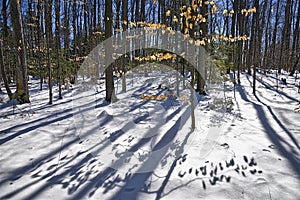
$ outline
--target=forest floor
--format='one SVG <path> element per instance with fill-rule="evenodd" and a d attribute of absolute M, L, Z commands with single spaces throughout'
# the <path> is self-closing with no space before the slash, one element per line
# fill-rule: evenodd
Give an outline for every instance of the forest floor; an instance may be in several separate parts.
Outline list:
<path fill-rule="evenodd" d="M 234 85 L 229 81 L 209 91 L 209 96 L 195 96 L 196 102 L 195 110 L 196 130 L 191 130 L 191 114 L 190 90 L 182 87 L 178 93 L 174 87 L 174 77 L 169 74 L 149 73 L 147 78 L 140 74 L 132 74 L 127 76 L 127 93 L 121 92 L 121 79 L 115 81 L 118 103 L 108 104 L 103 100 L 105 93 L 103 81 L 99 81 L 95 96 L 83 89 L 75 86 L 63 91 L 63 100 L 57 100 L 57 87 L 54 87 L 54 105 L 48 105 L 48 92 L 44 84 L 45 90 L 39 92 L 39 80 L 31 78 L 30 83 L 31 104 L 17 105 L 13 102 L 0 104 L 0 199 L 127 199 L 292 199 L 300 199 L 300 141 L 299 106 L 300 94 L 297 87 L 300 79 L 281 74 L 276 88 L 276 75 L 271 72 L 267 74 L 257 73 L 257 95 L 252 94 L 252 76 L 241 74 L 241 85 Z M 287 78 L 287 84 L 281 83 L 280 78 Z M 5 101 L 6 97 L 3 92 L 0 97 Z"/>

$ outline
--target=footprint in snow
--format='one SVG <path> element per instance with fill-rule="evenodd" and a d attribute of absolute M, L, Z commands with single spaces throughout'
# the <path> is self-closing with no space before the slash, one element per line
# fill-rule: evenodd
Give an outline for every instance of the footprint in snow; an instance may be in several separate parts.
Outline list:
<path fill-rule="evenodd" d="M 219 145 L 225 148 L 226 149 L 230 148 L 228 147 L 230 146 L 226 143 L 222 143 L 224 144 Z"/>
<path fill-rule="evenodd" d="M 270 150 L 266 149 L 262 149 L 262 151 L 271 152 Z"/>
<path fill-rule="evenodd" d="M 273 144 L 272 144 L 268 146 L 269 148 L 273 149 L 277 149 L 277 147 Z"/>

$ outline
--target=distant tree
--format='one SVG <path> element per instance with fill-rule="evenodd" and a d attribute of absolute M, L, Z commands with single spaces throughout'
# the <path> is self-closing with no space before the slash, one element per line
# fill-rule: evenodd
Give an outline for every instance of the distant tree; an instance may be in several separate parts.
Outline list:
<path fill-rule="evenodd" d="M 287 69 L 287 67 L 289 60 L 290 54 L 289 56 L 290 50 L 290 42 L 291 32 L 292 14 L 292 0 L 287 0 L 286 2 L 285 13 L 284 17 L 285 15 L 283 30 L 281 41 L 280 58 L 280 64 L 278 69 L 278 73 L 281 73 L 281 69 L 283 68 Z"/>
<path fill-rule="evenodd" d="M 297 4 L 298 8 L 296 20 L 294 31 L 293 41 L 292 54 L 292 58 L 296 57 L 295 58 L 295 61 L 290 73 L 290 76 L 293 76 L 299 63 L 300 55 L 300 0 L 298 0 Z"/>

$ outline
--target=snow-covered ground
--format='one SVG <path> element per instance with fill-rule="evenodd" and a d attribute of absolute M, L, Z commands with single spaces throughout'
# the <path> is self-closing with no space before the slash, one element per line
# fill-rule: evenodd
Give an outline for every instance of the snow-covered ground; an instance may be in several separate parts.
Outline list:
<path fill-rule="evenodd" d="M 31 105 L 16 105 L 12 102 L 2 104 L 0 108 L 0 199 L 160 199 L 300 199 L 300 126 L 299 121 L 300 113 L 293 109 L 299 107 L 300 95 L 297 90 L 299 80 L 282 74 L 278 78 L 287 78 L 287 86 L 280 82 L 276 89 L 276 74 L 258 74 L 257 91 L 256 95 L 252 95 L 252 77 L 242 73 L 241 84 L 234 86 L 231 82 L 227 82 L 224 89 L 220 84 L 220 90 L 210 90 L 210 96 L 196 96 L 198 103 L 195 109 L 196 129 L 191 131 L 189 89 L 180 88 L 179 95 L 174 87 L 174 77 L 169 74 L 149 73 L 148 78 L 140 74 L 127 75 L 127 93 L 121 93 L 121 80 L 116 80 L 118 103 L 108 105 L 104 100 L 104 84 L 100 80 L 96 95 L 86 98 L 88 94 L 76 87 L 72 90 L 65 90 L 63 100 L 55 100 L 53 105 L 48 105 L 48 90 L 39 91 L 38 80 L 30 79 Z M 141 94 L 150 96 L 155 94 L 156 100 L 142 100 Z M 163 99 L 156 99 L 160 94 Z M 2 93 L 1 98 L 7 98 Z"/>

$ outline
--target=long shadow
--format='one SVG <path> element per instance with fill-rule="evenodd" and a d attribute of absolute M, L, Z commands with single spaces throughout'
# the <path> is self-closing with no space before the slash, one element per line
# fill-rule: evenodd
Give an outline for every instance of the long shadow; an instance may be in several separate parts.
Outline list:
<path fill-rule="evenodd" d="M 82 199 L 87 193 L 89 197 L 90 197 L 94 195 L 95 191 L 100 187 L 104 185 L 105 180 L 112 174 L 116 173 L 115 167 L 116 168 L 122 166 L 126 159 L 130 158 L 133 154 L 133 152 L 135 152 L 147 143 L 151 141 L 152 137 L 145 137 L 141 139 L 140 140 L 140 141 L 134 145 L 125 153 L 120 156 L 111 167 L 106 168 L 103 172 L 99 173 L 96 177 L 90 180 L 88 184 L 87 184 L 77 193 L 73 196 L 73 199 Z M 155 150 L 164 146 L 168 141 L 168 143 L 172 141 L 176 134 L 178 129 L 182 123 L 182 119 L 178 119 L 177 121 L 168 132 L 164 135 L 162 140 L 155 146 Z M 152 163 L 154 162 L 148 163 L 152 160 L 150 159 L 149 158 L 146 162 L 147 164 L 151 164 L 152 167 L 156 166 L 157 165 Z M 130 176 L 127 176 L 127 178 L 125 181 L 125 185 L 129 183 L 128 181 L 133 179 L 130 179 Z M 157 158 L 154 158 L 157 164 L 160 161 L 161 157 Z M 111 188 L 106 188 L 105 192 L 106 192 L 110 189 L 113 189 Z M 144 166 L 150 167 L 145 164 Z M 91 191 L 93 187 L 94 189 L 95 190 Z M 127 172 L 128 175 L 131 172 Z"/>
<path fill-rule="evenodd" d="M 77 172 L 84 164 L 91 160 L 92 156 L 88 155 L 83 159 L 79 162 L 70 168 L 69 168 L 60 174 L 55 175 L 56 172 L 72 160 L 76 158 L 74 157 L 68 162 L 62 165 L 57 167 L 56 170 L 50 172 L 43 176 L 39 179 L 32 182 L 4 196 L 8 198 L 14 197 L 17 194 L 24 190 L 45 179 L 49 178 L 46 184 L 34 191 L 28 196 L 24 198 L 29 200 L 37 197 L 41 193 L 48 188 L 55 184 L 60 184 L 64 185 L 63 178 L 69 174 L 74 174 L 73 179 L 79 176 L 79 172 Z M 0 182 L 0 186 L 12 180 L 16 180 L 20 178 L 24 175 L 37 169 L 44 164 L 54 159 L 53 156 L 57 155 L 63 150 L 80 141 L 80 138 L 76 137 L 76 138 L 70 141 L 58 148 L 36 159 L 30 164 L 26 165 L 15 170 L 10 173 L 11 175 Z M 54 117 L 61 114 L 67 114 L 59 118 L 56 118 L 47 122 L 43 122 L 38 125 L 34 125 L 26 128 L 22 130 L 17 133 L 7 137 L 2 140 L 2 144 L 20 135 L 33 130 L 41 126 L 46 126 L 48 122 L 49 124 L 74 116 L 67 113 L 73 110 L 71 109 L 66 110 L 68 111 L 64 111 L 50 115 L 38 120 L 33 120 L 35 121 L 29 123 L 38 123 L 46 119 Z M 89 193 L 90 198 L 94 193 L 104 182 L 108 178 L 112 175 L 116 173 L 116 169 L 108 168 L 99 174 L 91 180 L 92 184 L 88 184 L 88 186 L 79 191 L 76 197 L 82 197 L 93 188 L 94 186 L 95 190 Z M 171 141 L 173 136 L 174 132 L 179 120 L 178 119 L 174 126 L 163 136 L 163 140 L 156 145 L 155 148 L 159 148 L 164 145 L 166 141 Z M 152 138 L 144 138 L 137 144 L 130 149 L 131 153 L 135 151 L 148 142 Z M 23 124 L 8 129 L 5 131 L 9 131 L 27 125 Z M 124 158 L 119 159 L 119 163 L 123 163 Z M 100 143 L 94 146 L 100 145 L 100 149 L 104 147 Z M 167 118 L 171 120 L 172 117 L 168 116 Z M 114 138 L 120 136 L 118 133 Z M 131 176 L 127 176 L 126 181 Z M 74 189 L 76 191 L 80 185 Z"/>
<path fill-rule="evenodd" d="M 262 102 L 256 94 L 254 95 L 258 101 L 259 102 L 265 106 L 269 111 L 273 118 L 281 128 L 285 131 L 296 146 L 299 150 L 300 148 L 300 147 L 296 138 L 294 138 L 293 134 L 286 128 L 278 118 L 273 111 L 271 107 Z"/>
<path fill-rule="evenodd" d="M 4 134 L 8 132 L 13 131 L 13 130 L 24 126 L 28 126 L 30 124 L 40 122 L 40 121 L 55 117 L 58 115 L 70 112 L 71 111 L 73 110 L 71 109 L 66 109 L 68 110 L 64 110 L 60 112 L 54 113 L 50 115 L 48 115 L 42 118 L 37 119 L 33 121 L 31 121 L 24 123 L 18 124 L 14 126 L 10 127 L 6 129 L 1 130 L 1 134 Z"/>
<path fill-rule="evenodd" d="M 63 180 L 68 174 L 73 176 L 71 180 L 77 179 L 83 181 L 79 178 L 81 173 L 80 170 L 87 162 L 95 158 L 90 153 L 84 158 L 77 163 L 68 168 L 60 174 L 56 175 L 56 172 L 63 168 L 65 166 L 70 163 L 82 154 L 88 152 L 86 151 L 84 152 L 79 152 L 68 161 L 62 165 L 56 167 L 56 165 L 47 169 L 55 168 L 53 170 L 39 178 L 39 179 L 32 182 L 20 188 L 9 193 L 4 196 L 0 197 L 5 199 L 14 197 L 17 194 L 21 192 L 27 188 L 39 182 L 39 181 L 43 181 L 48 178 L 49 178 L 43 186 L 39 187 L 36 191 L 32 191 L 27 197 L 23 197 L 24 200 L 26 199 L 30 200 L 35 198 L 41 193 L 53 185 L 60 184 L 64 185 Z M 47 162 L 52 160 L 51 156 L 52 157 L 59 154 L 63 150 L 80 141 L 80 138 L 76 137 L 76 138 L 68 142 L 61 147 L 56 149 L 44 156 L 36 159 L 34 163 L 22 167 L 15 171 L 11 172 L 12 175 L 1 182 L 0 181 L 0 186 L 6 182 L 13 180 L 16 180 L 20 178 L 25 174 L 29 172 L 32 172 L 36 170 L 41 166 Z M 92 132 L 98 129 L 98 126 L 92 130 L 88 132 Z M 91 148 L 91 149 L 101 144 L 103 141 L 98 144 Z M 73 190 L 77 191 L 77 188 L 73 188 Z M 82 184 L 88 180 L 84 180 Z M 76 186 L 79 187 L 80 185 Z"/>
<path fill-rule="evenodd" d="M 272 108 L 263 102 L 261 100 L 257 95 L 258 94 L 254 94 L 254 95 L 258 102 L 259 102 L 266 107 L 269 111 L 273 118 L 276 122 L 285 132 L 286 133 L 287 133 L 289 137 L 293 142 L 298 149 L 300 149 L 300 147 L 297 140 L 293 135 L 288 129 L 289 128 L 286 128 L 276 115 L 273 111 Z M 247 78 L 250 84 L 250 81 L 248 77 Z M 294 100 L 294 98 L 290 99 L 293 100 Z M 241 90 L 240 93 L 241 95 Z"/>
<path fill-rule="evenodd" d="M 62 173 L 58 175 L 53 176 L 58 170 L 68 163 L 68 162 L 56 168 L 56 170 L 48 173 L 39 179 L 32 182 L 2 197 L 8 198 L 12 198 L 17 194 L 39 182 L 47 178 L 51 178 L 45 184 L 36 191 L 31 193 L 28 197 L 24 198 L 29 200 L 36 197 L 45 190 L 55 184 L 61 184 L 63 185 L 62 181 L 64 177 L 68 174 L 75 174 L 73 179 L 79 176 L 76 171 L 78 171 L 82 165 L 88 161 L 91 157 L 86 157 L 81 161 L 70 168 L 66 170 Z M 68 148 L 71 145 L 78 142 L 80 139 L 77 138 L 67 143 L 60 148 L 53 151 L 46 155 L 35 160 L 35 162 L 29 165 L 20 168 L 10 173 L 13 174 L 4 180 L 0 184 L 1 185 L 8 181 L 12 180 L 16 180 L 22 177 L 22 176 L 30 171 L 34 171 L 47 162 L 47 160 L 52 160 L 48 158 L 50 158 L 57 154 L 64 149 Z M 104 182 L 112 174 L 116 172 L 114 169 L 108 168 L 94 179 L 91 179 L 98 182 L 94 186 L 97 188 L 101 186 L 103 182 L 101 184 L 99 181 L 99 176 Z M 136 145 L 130 151 L 135 151 L 142 146 L 152 138 L 147 138 L 142 140 Z M 98 145 L 99 149 L 96 151 L 100 151 L 108 145 L 98 143 L 93 148 Z M 116 140 L 116 138 L 120 137 L 120 134 L 115 135 L 113 134 L 111 139 L 109 138 L 107 139 L 112 140 L 110 139 Z M 74 188 L 71 190 L 75 191 L 80 187 L 78 186 L 77 188 Z M 85 193 L 81 191 L 78 196 Z M 86 192 L 90 189 L 92 188 L 87 188 Z M 120 162 L 125 159 L 120 159 Z M 90 195 L 94 194 L 92 191 Z M 82 136 L 81 139 L 83 138 L 86 136 Z M 71 162 L 72 158 L 69 162 Z"/>
<path fill-rule="evenodd" d="M 72 111 L 75 107 L 71 108 L 69 108 L 58 112 L 52 113 L 49 115 L 44 115 L 46 116 L 35 120 L 24 123 L 21 123 L 10 127 L 6 129 L 1 130 L 0 134 L 6 133 L 14 130 L 15 129 L 25 126 L 31 125 L 32 123 L 36 123 L 40 122 L 44 120 L 47 120 L 51 118 L 56 117 L 59 115 L 69 113 L 67 112 L 72 112 Z M 49 108 L 51 107 L 52 108 L 58 105 L 61 105 L 61 103 L 57 104 L 49 105 L 42 105 L 42 107 L 38 109 L 33 110 L 35 111 L 45 109 L 49 107 Z M 63 102 L 62 103 L 62 104 L 67 103 L 71 101 L 77 100 L 85 97 L 78 97 L 80 98 L 73 99 L 69 101 Z M 85 105 L 89 105 L 88 103 Z"/>
<path fill-rule="evenodd" d="M 172 141 L 173 141 L 176 136 L 178 132 L 181 128 L 184 123 L 188 120 L 190 111 L 190 106 L 183 114 L 175 123 L 164 135 L 162 138 L 155 146 L 152 153 L 152 155 L 154 151 L 155 154 L 150 156 L 143 164 L 140 168 L 141 171 L 144 171 L 144 169 L 149 172 L 140 173 L 136 173 L 132 175 L 132 176 L 125 184 L 118 193 L 117 193 L 110 199 L 137 199 L 138 194 L 141 190 L 143 188 L 144 184 L 149 178 L 153 173 L 153 172 L 167 152 L 168 148 L 164 148 L 166 144 L 168 144 Z M 171 167 L 175 167 L 175 166 L 174 162 Z M 157 151 L 160 151 L 158 156 Z M 188 133 L 189 136 L 192 133 Z M 150 168 L 151 170 L 148 169 Z"/>
<path fill-rule="evenodd" d="M 4 143 L 17 137 L 28 132 L 47 125 L 69 118 L 73 117 L 74 112 L 69 114 L 67 113 L 73 110 L 69 109 L 58 113 L 52 114 L 41 119 L 35 120 L 28 123 L 17 125 L 13 127 L 3 130 L 4 132 L 7 131 L 13 130 L 13 129 L 27 125 L 31 123 L 37 123 L 50 117 L 51 118 L 60 114 L 66 113 L 67 114 L 63 116 L 58 118 L 54 118 L 53 120 L 43 122 L 26 128 L 14 134 L 0 140 L 0 144 L 4 144 Z M 63 149 L 65 149 L 71 145 L 78 142 L 81 139 L 77 137 L 76 138 L 68 142 L 61 147 L 61 148 L 53 150 L 46 155 L 39 158 L 35 159 L 35 161 L 29 165 L 27 165 L 16 170 L 10 173 L 11 175 L 10 177 L 4 180 L 1 180 L 0 185 L 1 186 L 4 182 L 17 179 L 30 170 L 34 166 L 40 166 L 44 161 L 60 152 Z M 86 137 L 89 133 L 85 133 L 87 134 L 82 136 L 82 137 Z M 86 108 L 86 110 L 93 109 L 91 108 Z"/>
<path fill-rule="evenodd" d="M 269 121 L 264 110 L 263 109 L 264 106 L 255 103 L 249 100 L 243 89 L 241 87 L 236 89 L 238 90 L 238 91 L 243 100 L 247 102 L 251 102 L 255 108 L 257 112 L 259 118 L 269 138 L 272 142 L 274 144 L 275 144 L 281 154 L 282 155 L 287 158 L 290 164 L 293 169 L 297 174 L 297 176 L 300 176 L 300 161 L 293 153 L 288 151 L 282 144 L 281 141 L 286 143 L 287 144 L 289 143 L 282 138 L 281 138 L 268 122 Z M 292 148 L 291 144 L 289 146 Z"/>
<path fill-rule="evenodd" d="M 0 186 L 7 182 L 11 180 L 16 180 L 20 178 L 25 174 L 34 169 L 39 167 L 50 159 L 55 155 L 59 153 L 62 149 L 65 149 L 75 143 L 79 142 L 80 140 L 80 138 L 74 138 L 74 139 L 70 141 L 65 144 L 60 148 L 58 148 L 41 157 L 36 159 L 31 163 L 15 170 L 10 173 L 11 175 L 7 178 L 3 180 L 1 180 L 0 185 Z"/>
<path fill-rule="evenodd" d="M 261 73 L 257 73 L 257 75 L 266 76 L 268 78 L 274 79 L 275 81 L 278 80 L 276 81 L 281 82 L 280 78 L 279 80 L 279 75 L 277 79 L 275 74 L 275 76 L 273 76 L 269 74 L 265 74 L 260 72 Z M 288 81 L 286 85 L 294 86 L 297 84 L 295 83 L 288 83 Z M 296 78 L 299 79 L 299 78 L 300 77 Z M 295 80 L 295 77 L 294 78 Z"/>
<path fill-rule="evenodd" d="M 4 138 L 0 139 L 0 145 L 5 143 L 17 137 L 25 134 L 29 132 L 48 125 L 71 118 L 75 115 L 89 110 L 93 110 L 94 108 L 92 105 L 91 107 L 89 102 L 84 105 L 80 105 L 79 107 L 85 108 L 74 113 L 74 111 L 75 107 L 63 110 L 62 111 L 53 113 L 42 118 L 41 118 L 31 121 L 25 123 L 21 123 L 6 129 L 0 130 L 0 135 L 2 134 L 6 134 L 14 130 L 24 126 L 27 127 L 19 131 Z M 57 116 L 61 115 L 64 114 L 64 116 L 58 117 Z"/>
<path fill-rule="evenodd" d="M 73 117 L 73 114 L 67 114 L 67 115 L 57 118 L 54 119 L 49 121 L 42 122 L 36 125 L 32 126 L 29 127 L 17 132 L 2 139 L 0 139 L 0 145 L 1 145 L 17 137 L 27 133 L 41 127 L 46 126 L 52 124 L 56 122 L 59 122 L 66 119 Z"/>
<path fill-rule="evenodd" d="M 157 194 L 155 199 L 158 200 L 161 198 L 165 188 L 166 187 L 173 172 L 177 164 L 177 161 L 182 158 L 182 154 L 183 154 L 184 150 L 184 146 L 185 146 L 190 136 L 193 132 L 192 131 L 188 133 L 185 138 L 183 142 L 178 148 L 178 154 L 180 154 L 181 156 L 179 157 L 175 160 L 173 162 L 165 178 L 162 183 L 161 187 L 158 189 Z"/>
<path fill-rule="evenodd" d="M 299 100 L 286 94 L 285 92 L 280 91 L 273 88 L 272 85 L 269 84 L 257 78 L 255 79 L 260 83 L 265 86 L 266 89 L 277 92 L 278 93 L 281 95 L 282 95 L 287 98 L 296 102 L 299 102 Z M 249 82 L 250 82 L 249 77 L 248 75 L 246 76 Z"/>
<path fill-rule="evenodd" d="M 70 118 L 72 118 L 74 114 L 76 114 L 80 112 L 93 109 L 94 108 L 85 108 L 84 110 L 76 112 L 77 113 L 72 113 L 73 109 L 67 109 L 60 112 L 54 113 L 45 117 L 32 121 L 25 123 L 19 124 L 12 127 L 6 128 L 8 129 L 1 130 L 2 133 L 6 133 L 11 131 L 15 129 L 20 127 L 27 126 L 25 129 L 23 129 L 15 133 L 4 138 L 0 139 L 0 145 L 5 143 L 17 137 L 37 129 L 54 123 L 57 122 Z M 65 114 L 65 115 L 61 117 L 57 117 L 58 115 L 62 115 L 60 114 Z M 51 120 L 48 120 L 52 118 L 55 118 Z M 32 125 L 31 124 L 35 124 L 37 125 Z M 29 125 L 30 125 L 32 126 L 27 127 Z"/>

